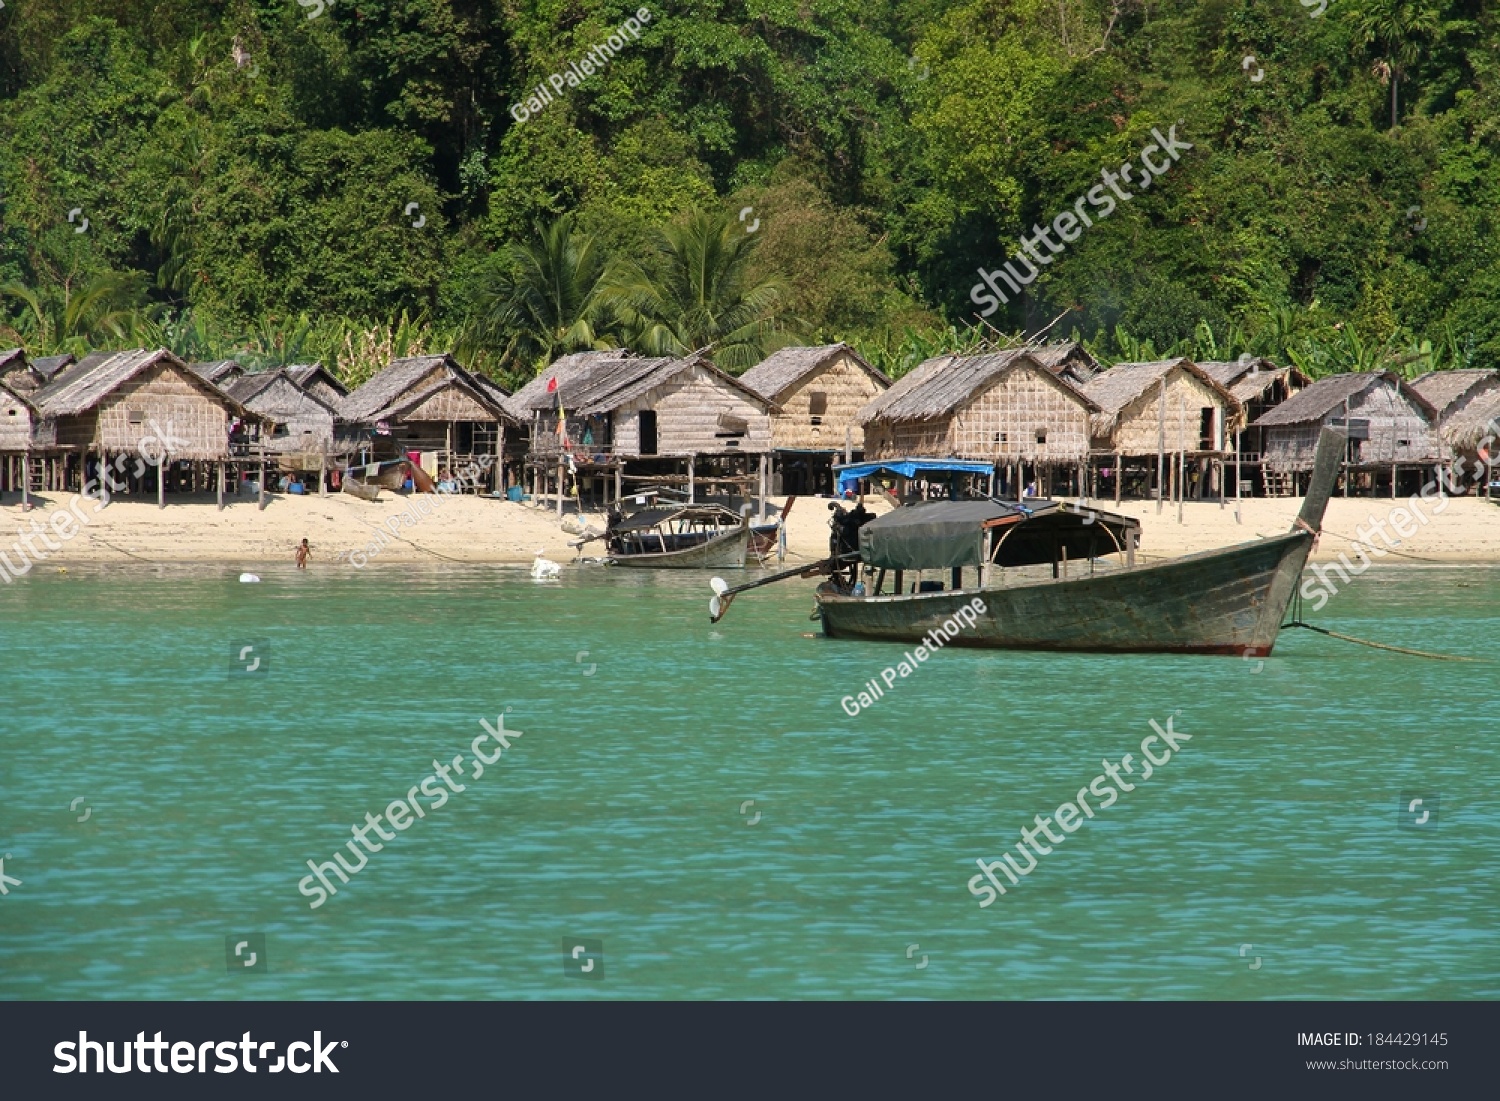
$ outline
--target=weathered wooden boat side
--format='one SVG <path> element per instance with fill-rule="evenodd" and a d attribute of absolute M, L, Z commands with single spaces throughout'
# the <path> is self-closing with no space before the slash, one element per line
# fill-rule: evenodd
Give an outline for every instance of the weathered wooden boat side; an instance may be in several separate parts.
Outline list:
<path fill-rule="evenodd" d="M 1271 654 L 1285 612 L 1311 548 L 1312 535 L 1300 532 L 1114 573 L 1060 582 L 1041 582 L 1010 587 L 876 597 L 818 596 L 824 632 L 828 637 L 916 642 L 978 596 L 985 608 L 972 627 L 964 626 L 945 646 L 1100 652 L 1169 652 L 1263 656 Z"/>
<path fill-rule="evenodd" d="M 342 481 L 341 488 L 342 492 L 366 501 L 376 501 L 379 496 L 379 487 L 367 484 L 355 478 L 347 476 Z"/>
<path fill-rule="evenodd" d="M 606 559 L 611 565 L 642 568 L 714 569 L 724 568 L 739 569 L 745 568 L 752 532 L 748 526 L 742 526 L 724 534 L 716 536 L 695 546 L 665 552 L 611 555 Z"/>

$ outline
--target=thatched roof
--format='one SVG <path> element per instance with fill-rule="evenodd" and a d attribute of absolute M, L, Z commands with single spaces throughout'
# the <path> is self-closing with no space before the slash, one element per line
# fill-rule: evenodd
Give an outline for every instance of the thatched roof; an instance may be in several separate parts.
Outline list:
<path fill-rule="evenodd" d="M 154 350 L 138 349 L 119 353 L 92 353 L 77 364 L 65 370 L 32 395 L 33 402 L 46 417 L 78 416 L 90 411 L 120 387 L 143 372 L 162 364 L 174 369 L 185 379 L 241 417 L 252 416 L 240 403 L 189 369 L 183 361 L 166 349 Z"/>
<path fill-rule="evenodd" d="M 509 403 L 512 412 L 527 419 L 532 411 L 553 407 L 554 397 L 546 388 L 553 378 L 558 378 L 560 389 L 578 382 L 602 366 L 633 357 L 627 349 L 612 349 L 571 353 L 558 358 L 512 396 Z"/>
<path fill-rule="evenodd" d="M 1407 387 L 1425 399 L 1442 415 L 1446 415 L 1452 407 L 1484 382 L 1500 377 L 1500 372 L 1489 369 L 1451 369 L 1429 372 L 1410 382 Z"/>
<path fill-rule="evenodd" d="M 1271 360 L 1263 357 L 1248 357 L 1235 361 L 1216 361 L 1198 362 L 1197 365 L 1244 404 L 1258 398 L 1278 380 L 1285 380 L 1289 387 L 1303 388 L 1311 384 L 1311 379 L 1295 366 L 1279 367 Z"/>
<path fill-rule="evenodd" d="M 850 356 L 855 363 L 883 388 L 891 386 L 891 380 L 864 360 L 846 343 L 811 347 L 790 347 L 779 350 L 740 376 L 740 381 L 764 397 L 775 401 L 841 353 Z"/>
<path fill-rule="evenodd" d="M 1098 411 L 1098 406 L 1077 388 L 1060 379 L 1026 348 L 1020 347 L 998 352 L 968 356 L 950 355 L 935 357 L 922 363 L 861 409 L 855 420 L 864 426 L 879 421 L 933 420 L 951 415 L 1011 370 L 1027 364 L 1092 413 Z"/>
<path fill-rule="evenodd" d="M 19 347 L 7 350 L 0 350 L 0 372 L 4 372 L 27 362 L 25 350 Z"/>
<path fill-rule="evenodd" d="M 1443 434 L 1449 445 L 1458 451 L 1475 451 L 1483 441 L 1493 433 L 1500 433 L 1500 391 L 1499 391 L 1481 396 L 1454 416 L 1444 425 Z M 1492 441 L 1490 448 L 1492 455 L 1496 448 Z"/>
<path fill-rule="evenodd" d="M 283 381 L 305 399 L 323 407 L 330 415 L 337 412 L 328 402 L 301 386 L 292 376 L 290 368 L 278 368 L 244 375 L 227 382 L 220 388 L 241 404 L 249 407 L 266 391 L 279 381 Z"/>
<path fill-rule="evenodd" d="M 65 354 L 54 356 L 33 358 L 30 362 L 30 367 L 45 379 L 50 381 L 61 371 L 76 362 L 76 358 L 71 354 Z"/>
<path fill-rule="evenodd" d="M 288 377 L 303 389 L 308 389 L 315 380 L 324 382 L 340 395 L 347 396 L 350 390 L 343 383 L 320 363 L 292 365 L 285 368 Z"/>
<path fill-rule="evenodd" d="M 1258 418 L 1255 426 L 1270 427 L 1321 422 L 1332 412 L 1377 386 L 1384 384 L 1401 387 L 1400 377 L 1389 371 L 1374 372 L 1356 372 L 1324 377 Z M 1423 396 L 1407 387 L 1402 387 L 1407 396 L 1432 419 L 1436 418 L 1436 410 Z"/>
<path fill-rule="evenodd" d="M 0 390 L 11 396 L 30 412 L 34 416 L 39 416 L 39 410 L 26 393 L 0 381 Z"/>
<path fill-rule="evenodd" d="M 769 411 L 777 409 L 776 404 L 699 356 L 647 358 L 618 353 L 589 352 L 570 355 L 556 361 L 512 398 L 512 408 L 520 408 L 528 413 L 552 408 L 557 398 L 545 388 L 552 377 L 557 377 L 561 403 L 566 412 L 587 415 L 609 412 L 629 403 L 687 370 L 701 368 L 754 403 Z"/>
<path fill-rule="evenodd" d="M 499 421 L 515 419 L 510 409 L 492 394 L 503 389 L 492 383 L 487 387 L 480 384 L 476 376 L 458 364 L 450 353 L 397 359 L 343 399 L 339 413 L 350 422 L 372 423 L 398 408 L 409 408 L 425 399 L 438 389 L 452 382 L 466 390 Z M 422 382 L 438 368 L 441 374 L 428 381 Z"/>
<path fill-rule="evenodd" d="M 1238 398 L 1198 365 L 1186 358 L 1159 361 L 1119 363 L 1096 377 L 1082 387 L 1084 393 L 1097 403 L 1102 412 L 1095 425 L 1096 435 L 1106 435 L 1111 431 L 1121 412 L 1174 370 L 1180 368 L 1206 385 L 1220 397 L 1227 410 L 1226 428 L 1244 420 L 1243 406 Z"/>
<path fill-rule="evenodd" d="M 1024 346 L 1025 350 L 1048 369 L 1076 386 L 1082 385 L 1105 370 L 1078 342 L 1066 341 L 1053 344 L 1033 344 Z"/>
<path fill-rule="evenodd" d="M 189 368 L 200 377 L 217 386 L 223 387 L 234 377 L 245 374 L 245 369 L 233 359 L 209 362 L 198 362 L 189 364 Z"/>

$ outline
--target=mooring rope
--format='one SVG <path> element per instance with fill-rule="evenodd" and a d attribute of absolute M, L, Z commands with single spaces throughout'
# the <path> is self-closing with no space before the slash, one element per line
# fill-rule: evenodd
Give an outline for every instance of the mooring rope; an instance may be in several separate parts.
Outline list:
<path fill-rule="evenodd" d="M 1370 641 L 1339 633 L 1298 620 L 1283 625 L 1286 627 L 1300 627 L 1337 639 L 1392 652 L 1438 660 L 1461 662 L 1474 662 L 1478 660 L 1470 657 L 1441 654 L 1408 648 L 1404 648 Z"/>
<path fill-rule="evenodd" d="M 1369 541 L 1351 537 L 1347 535 L 1324 528 L 1321 533 L 1328 535 L 1332 535 L 1346 540 L 1353 544 L 1366 547 L 1373 551 L 1375 547 L 1374 543 Z M 1408 554 L 1391 549 L 1388 545 L 1385 549 L 1385 553 L 1417 561 L 1439 564 L 1444 564 L 1442 560 Z M 1373 554 L 1366 557 L 1374 558 Z"/>

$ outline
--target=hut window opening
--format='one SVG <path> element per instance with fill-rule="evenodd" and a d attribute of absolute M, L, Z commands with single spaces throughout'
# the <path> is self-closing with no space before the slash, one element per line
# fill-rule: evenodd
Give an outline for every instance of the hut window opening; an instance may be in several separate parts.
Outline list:
<path fill-rule="evenodd" d="M 1008 442 L 1007 433 L 1003 432 L 994 432 L 994 442 L 998 444 L 1005 444 Z"/>
<path fill-rule="evenodd" d="M 822 416 L 826 414 L 828 404 L 827 393 L 822 391 L 809 391 L 809 409 L 812 425 L 818 425 L 822 424 Z"/>
<path fill-rule="evenodd" d="M 1215 411 L 1213 407 L 1203 407 L 1200 413 L 1200 450 L 1208 451 L 1217 450 L 1217 438 Z"/>
<path fill-rule="evenodd" d="M 639 442 L 639 453 L 644 456 L 657 454 L 657 415 L 655 410 L 641 410 L 638 414 Z"/>
<path fill-rule="evenodd" d="M 1037 445 L 1045 445 L 1047 442 L 1047 433 L 1046 429 L 1037 429 L 1035 433 L 1035 441 Z"/>
<path fill-rule="evenodd" d="M 141 426 L 144 422 L 144 412 L 139 410 L 127 410 L 127 423 L 131 426 Z"/>

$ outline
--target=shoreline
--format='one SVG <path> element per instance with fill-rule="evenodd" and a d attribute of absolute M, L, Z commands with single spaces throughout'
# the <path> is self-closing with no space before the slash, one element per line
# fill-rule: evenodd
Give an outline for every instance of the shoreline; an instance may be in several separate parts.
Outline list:
<path fill-rule="evenodd" d="M 29 531 L 47 531 L 56 550 L 34 535 L 32 546 L 41 550 L 32 567 L 139 562 L 152 565 L 192 563 L 260 567 L 276 563 L 292 564 L 295 546 L 306 537 L 314 550 L 308 569 L 355 568 L 346 556 L 358 550 L 369 554 L 369 565 L 447 562 L 462 565 L 529 565 L 538 552 L 566 566 L 579 558 L 569 543 L 579 537 L 561 529 L 554 509 L 470 496 L 449 497 L 421 516 L 420 505 L 435 500 L 431 495 L 392 496 L 372 503 L 346 496 L 274 496 L 262 512 L 253 500 L 234 501 L 219 512 L 212 498 L 171 502 L 163 510 L 152 500 L 116 499 L 98 513 L 92 500 L 54 492 L 33 500 L 46 502 L 26 512 L 10 499 L 0 509 L 11 531 L 0 530 L 0 554 L 17 561 L 16 542 Z M 1381 565 L 1500 565 L 1500 505 L 1474 497 L 1419 502 L 1426 512 L 1414 517 L 1409 499 L 1337 498 L 1331 500 L 1313 562 L 1337 561 L 1341 552 L 1353 556 L 1353 542 L 1374 520 L 1389 530 L 1389 543 L 1373 538 Z M 1175 505 L 1164 505 L 1159 516 L 1153 501 L 1095 502 L 1095 507 L 1141 520 L 1140 562 L 1151 563 L 1290 531 L 1300 498 L 1242 500 L 1242 522 L 1236 523 L 1234 502 L 1187 502 L 1180 526 Z M 788 566 L 827 556 L 829 498 L 798 498 L 787 527 Z M 595 531 L 605 527 L 603 513 L 581 514 Z M 602 542 L 584 546 L 584 557 L 599 557 Z M 885 501 L 866 500 L 873 512 L 889 511 Z M 86 514 L 87 522 L 67 521 L 59 513 Z M 768 499 L 779 507 L 785 498 Z"/>

